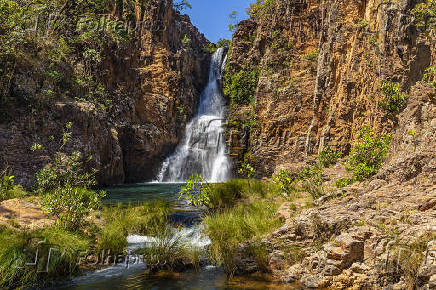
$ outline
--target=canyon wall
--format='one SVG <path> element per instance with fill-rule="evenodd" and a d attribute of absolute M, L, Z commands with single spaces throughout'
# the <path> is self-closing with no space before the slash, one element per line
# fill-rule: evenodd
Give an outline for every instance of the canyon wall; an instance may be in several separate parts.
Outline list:
<path fill-rule="evenodd" d="M 127 42 L 120 45 L 108 44 L 101 38 L 101 62 L 96 70 L 106 95 L 106 103 L 102 104 L 79 99 L 67 90 L 60 90 L 54 101 L 43 107 L 30 111 L 18 102 L 9 110 L 9 120 L 0 122 L 0 168 L 9 167 L 19 183 L 28 186 L 34 183 L 34 174 L 43 167 L 53 162 L 53 157 L 59 148 L 66 123 L 73 122 L 71 141 L 61 148 L 66 154 L 79 149 L 88 160 L 85 166 L 99 170 L 97 177 L 100 186 L 150 180 L 156 176 L 161 162 L 176 146 L 183 135 L 185 125 L 195 112 L 199 96 L 207 82 L 210 56 L 204 49 L 210 42 L 192 25 L 188 16 L 182 15 L 174 10 L 172 1 L 166 0 L 144 1 L 136 1 L 135 6 L 129 8 L 135 18 L 134 33 Z M 24 59 L 17 59 L 12 78 L 6 91 L 11 98 L 18 96 L 28 97 L 37 95 L 46 82 L 43 56 L 39 57 L 37 53 L 33 53 Z M 67 78 L 74 78 L 69 72 L 88 66 L 86 60 L 80 55 L 72 55 L 61 63 L 67 73 Z M 30 150 L 33 144 L 41 144 L 44 149 L 34 151 Z M 119 17 L 126 12 L 117 6 L 115 16 Z"/>
<path fill-rule="evenodd" d="M 286 0 L 282 1 L 270 1 L 271 7 L 241 23 L 234 35 L 228 69 L 229 78 L 244 67 L 254 68 L 260 71 L 254 100 L 250 105 L 232 104 L 230 110 L 230 119 L 237 120 L 229 124 L 228 138 L 231 153 L 237 164 L 245 161 L 255 165 L 260 175 L 269 176 L 283 168 L 291 168 L 327 147 L 335 148 L 347 153 L 360 128 L 364 125 L 370 125 L 377 132 L 392 132 L 398 121 L 389 117 L 378 105 L 384 98 L 381 88 L 382 81 L 399 83 L 401 92 L 408 94 L 416 83 L 421 80 L 426 69 L 434 62 L 435 44 L 432 34 L 422 32 L 417 28 L 412 12 L 418 1 L 409 0 L 388 2 L 379 0 L 351 1 L 339 1 Z"/>

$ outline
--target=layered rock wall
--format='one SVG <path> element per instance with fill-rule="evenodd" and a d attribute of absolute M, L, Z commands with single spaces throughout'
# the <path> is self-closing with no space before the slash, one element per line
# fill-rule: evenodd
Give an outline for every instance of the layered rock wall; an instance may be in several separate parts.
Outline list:
<path fill-rule="evenodd" d="M 12 120 L 0 124 L 0 168 L 9 167 L 19 183 L 28 186 L 34 183 L 34 174 L 52 161 L 55 153 L 59 148 L 60 140 L 67 122 L 73 122 L 71 141 L 63 147 L 63 151 L 70 152 L 80 150 L 86 158 L 90 157 L 86 167 L 98 169 L 98 181 L 100 185 L 105 185 L 152 180 L 156 175 L 161 162 L 175 147 L 182 136 L 186 123 L 194 113 L 199 96 L 207 82 L 210 54 L 203 49 L 209 42 L 191 23 L 188 16 L 174 12 L 172 0 L 155 0 L 139 5 L 140 1 L 136 2 L 135 13 L 136 17 L 135 34 L 126 45 L 105 47 L 103 51 L 100 79 L 111 103 L 109 108 L 103 109 L 93 104 L 72 99 L 65 93 L 49 106 L 36 111 L 29 115 L 28 111 L 18 108 L 12 115 Z M 36 56 L 29 59 L 24 59 L 18 62 L 15 69 L 15 75 L 10 84 L 10 92 L 19 91 L 20 95 L 27 96 L 35 95 L 41 83 L 39 76 L 45 73 L 35 69 L 40 61 Z M 34 151 L 30 149 L 34 143 L 44 145 L 44 150 Z M 84 66 L 83 59 L 77 59 L 75 67 Z"/>
<path fill-rule="evenodd" d="M 391 132 L 396 122 L 388 117 L 378 104 L 384 97 L 381 91 L 381 84 L 384 80 L 400 84 L 400 90 L 408 94 L 417 81 L 421 80 L 425 70 L 434 62 L 435 43 L 433 39 L 425 33 L 419 32 L 413 21 L 412 10 L 419 1 L 401 1 L 389 2 L 377 0 L 353 1 L 309 1 L 288 0 L 275 2 L 269 12 L 261 16 L 256 16 L 240 25 L 234 37 L 229 71 L 234 72 L 248 62 L 260 64 L 260 76 L 255 96 L 254 115 L 257 119 L 257 126 L 250 128 L 231 127 L 229 141 L 233 157 L 239 162 L 250 159 L 262 175 L 270 175 L 282 168 L 306 159 L 308 155 L 316 154 L 327 146 L 347 152 L 361 127 L 368 124 L 378 132 Z M 246 106 L 234 105 L 230 111 L 236 119 L 243 120 L 248 117 L 239 112 L 252 110 Z M 249 34 L 255 35 L 251 42 L 245 40 Z"/>

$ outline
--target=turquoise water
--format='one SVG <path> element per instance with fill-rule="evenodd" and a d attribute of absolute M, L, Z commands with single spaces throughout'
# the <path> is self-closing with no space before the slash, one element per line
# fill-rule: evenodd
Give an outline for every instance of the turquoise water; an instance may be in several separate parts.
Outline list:
<path fill-rule="evenodd" d="M 123 266 L 112 267 L 89 273 L 83 276 L 74 278 L 62 285 L 58 285 L 55 289 L 72 289 L 76 290 L 99 289 L 151 289 L 155 290 L 166 289 L 199 289 L 203 290 L 214 289 L 296 289 L 295 286 L 274 283 L 262 281 L 250 278 L 239 278 L 229 281 L 221 268 L 213 265 L 206 266 L 197 271 L 188 271 L 181 273 L 162 273 L 152 276 L 144 274 L 146 267 L 142 264 L 127 268 Z M 157 200 L 164 200 L 172 203 L 177 212 L 178 208 L 182 215 L 192 214 L 191 208 L 183 201 L 179 199 L 178 191 L 179 191 L 181 184 L 164 184 L 150 183 L 125 186 L 121 186 L 107 189 L 107 195 L 104 201 L 107 204 L 121 203 L 128 204 L 132 204 Z"/>
<path fill-rule="evenodd" d="M 126 203 L 124 204 L 133 203 L 144 202 L 156 200 L 164 200 L 170 202 L 182 204 L 179 200 L 178 192 L 180 188 L 184 184 L 172 183 L 148 183 L 144 184 L 140 184 L 119 186 L 105 189 L 107 191 L 107 195 L 105 199 L 104 198 L 104 203 L 108 204 L 115 203 Z"/>

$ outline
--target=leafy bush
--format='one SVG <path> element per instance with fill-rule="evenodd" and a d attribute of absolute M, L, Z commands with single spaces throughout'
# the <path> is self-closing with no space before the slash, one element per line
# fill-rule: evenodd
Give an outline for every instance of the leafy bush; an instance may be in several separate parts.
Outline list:
<path fill-rule="evenodd" d="M 72 136 L 72 132 L 71 129 L 73 124 L 70 122 L 66 124 L 66 128 L 62 136 L 62 143 L 55 157 L 54 163 L 48 167 L 41 170 L 36 174 L 37 184 L 37 192 L 41 194 L 47 193 L 57 189 L 66 187 L 70 188 L 79 187 L 88 189 L 96 185 L 96 180 L 95 178 L 96 170 L 84 173 L 83 171 L 84 163 L 82 159 L 82 155 L 80 151 L 75 151 L 70 154 L 59 152 L 69 142 Z M 43 146 L 39 144 L 34 144 L 31 149 L 34 151 L 43 149 Z"/>
<path fill-rule="evenodd" d="M 430 66 L 430 67 L 426 69 L 425 73 L 424 73 L 422 81 L 429 83 L 431 83 L 436 89 L 436 65 L 432 66 Z"/>
<path fill-rule="evenodd" d="M 249 8 L 247 9 L 247 13 L 252 17 L 262 17 L 272 10 L 272 8 L 276 1 L 277 0 L 256 0 L 256 2 L 255 3 L 251 3 Z"/>
<path fill-rule="evenodd" d="M 357 142 L 352 148 L 346 168 L 350 172 L 352 172 L 355 180 L 361 181 L 375 175 L 382 165 L 387 155 L 389 146 L 392 139 L 392 135 L 383 135 L 379 137 L 375 135 L 373 131 L 369 126 L 365 126 L 359 133 Z"/>
<path fill-rule="evenodd" d="M 240 70 L 239 72 L 231 74 L 230 73 L 226 73 L 224 85 L 224 93 L 229 96 L 232 102 L 236 104 L 246 105 L 252 102 L 254 99 L 257 87 L 259 76 L 259 69 L 253 69 L 251 70 Z"/>
<path fill-rule="evenodd" d="M 193 205 L 197 207 L 204 206 L 202 205 L 209 206 L 210 200 L 211 186 L 207 182 L 202 175 L 196 174 L 187 179 L 185 186 L 182 187 L 179 192 L 180 198 L 185 198 L 188 204 Z"/>
<path fill-rule="evenodd" d="M 425 31 L 429 31 L 433 29 L 435 27 L 436 23 L 436 0 L 427 0 L 423 3 L 417 4 L 415 8 L 412 11 L 413 16 L 414 14 L 416 25 L 417 23 L 417 27 L 422 29 Z"/>
<path fill-rule="evenodd" d="M 81 160 L 82 156 L 80 152 L 76 151 L 70 155 L 58 153 L 55 159 L 55 163 L 50 167 L 42 169 L 36 174 L 37 182 L 37 192 L 41 194 L 65 187 L 75 187 L 90 188 L 96 184 L 95 175 L 95 171 L 90 173 L 83 173 L 83 163 Z"/>
<path fill-rule="evenodd" d="M 59 224 L 68 229 L 79 229 L 83 224 L 84 220 L 92 210 L 99 208 L 101 204 L 101 199 L 107 194 L 103 191 L 93 191 L 78 187 L 73 187 L 68 186 L 64 187 L 60 187 L 44 195 L 42 199 L 43 209 L 50 217 L 55 217 L 59 223 Z"/>
<path fill-rule="evenodd" d="M 284 194 L 284 195 L 289 197 L 293 193 L 300 191 L 306 191 L 311 194 L 314 199 L 319 197 L 324 194 L 322 188 L 323 180 L 322 167 L 317 164 L 312 165 L 314 166 L 303 168 L 297 172 L 293 172 L 289 170 L 281 170 L 278 174 L 274 176 L 274 181 L 280 188 Z"/>
<path fill-rule="evenodd" d="M 238 174 L 243 177 L 245 177 L 249 179 L 253 178 L 256 172 L 254 168 L 248 163 L 243 163 L 238 171 Z"/>
<path fill-rule="evenodd" d="M 274 176 L 274 182 L 279 186 L 283 193 L 287 196 L 296 191 L 295 183 L 297 175 L 289 170 L 281 170 L 278 174 Z"/>
<path fill-rule="evenodd" d="M 354 183 L 354 179 L 350 178 L 343 178 L 336 180 L 336 184 L 337 188 L 343 188 Z"/>
<path fill-rule="evenodd" d="M 407 105 L 408 95 L 399 92 L 399 84 L 391 82 L 383 81 L 381 87 L 381 89 L 386 98 L 378 104 L 380 108 L 387 112 L 388 116 L 395 118 L 395 117 L 405 109 Z"/>
<path fill-rule="evenodd" d="M 11 174 L 8 169 L 6 169 L 1 172 L 0 173 L 0 201 L 5 200 L 16 198 L 24 197 L 27 193 L 20 185 L 16 185 L 15 182 L 14 176 L 10 175 Z"/>
<path fill-rule="evenodd" d="M 342 157 L 342 152 L 333 150 L 329 147 L 325 149 L 324 149 L 320 152 L 318 156 L 319 162 L 322 167 L 327 168 L 337 163 L 338 159 Z"/>
<path fill-rule="evenodd" d="M 220 38 L 222 39 L 219 39 L 217 43 L 216 42 L 216 46 L 219 48 L 223 48 L 228 47 L 231 45 L 231 40 Z"/>

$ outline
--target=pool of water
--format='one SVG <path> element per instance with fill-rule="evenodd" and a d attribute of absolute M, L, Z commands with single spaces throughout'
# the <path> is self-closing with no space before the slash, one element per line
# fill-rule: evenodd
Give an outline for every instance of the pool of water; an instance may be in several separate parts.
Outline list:
<path fill-rule="evenodd" d="M 108 204 L 121 203 L 127 204 L 130 203 L 136 203 L 159 200 L 163 200 L 174 203 L 178 203 L 183 204 L 179 199 L 178 191 L 184 185 L 179 183 L 145 183 L 143 184 L 125 185 L 104 189 L 107 191 L 107 195 L 104 200 L 104 203 Z"/>
<path fill-rule="evenodd" d="M 146 266 L 142 264 L 132 265 L 128 267 L 121 265 L 91 272 L 79 277 L 76 277 L 57 286 L 55 289 L 69 289 L 73 290 L 92 289 L 198 289 L 206 290 L 211 289 L 299 289 L 296 286 L 264 281 L 266 280 L 243 277 L 228 280 L 222 268 L 212 265 L 206 266 L 196 271 L 192 270 L 181 273 L 160 273 L 156 275 L 149 275 L 145 274 Z M 124 186 L 120 186 L 106 189 L 107 195 L 104 201 L 105 204 L 113 204 L 117 203 L 130 204 L 159 200 L 164 200 L 172 203 L 176 211 L 176 218 L 179 213 L 182 217 L 198 214 L 198 210 L 196 211 L 187 205 L 183 200 L 179 200 L 178 192 L 182 184 L 167 184 L 149 183 Z M 197 231 L 188 225 L 184 230 L 188 233 Z M 129 247 L 135 248 L 140 244 L 129 243 Z M 193 227 L 200 227 L 197 224 Z"/>

